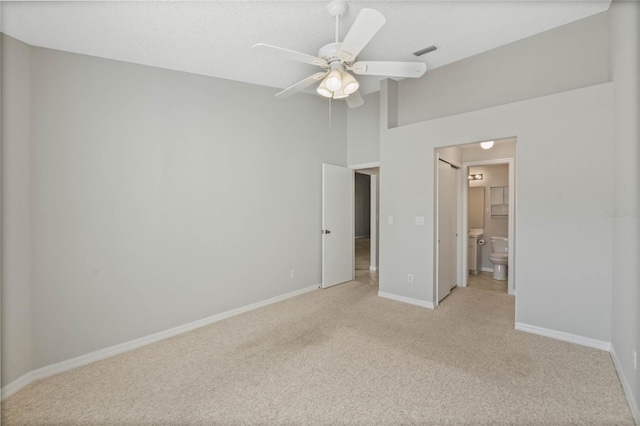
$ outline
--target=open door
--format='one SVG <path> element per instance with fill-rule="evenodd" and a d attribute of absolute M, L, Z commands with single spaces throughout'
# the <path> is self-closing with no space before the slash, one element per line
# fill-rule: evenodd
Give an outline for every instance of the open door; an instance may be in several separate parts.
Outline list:
<path fill-rule="evenodd" d="M 449 294 L 451 289 L 456 286 L 456 273 L 457 237 L 456 232 L 457 210 L 457 171 L 452 165 L 440 159 L 438 162 L 438 250 L 437 299 L 440 301 Z"/>
<path fill-rule="evenodd" d="M 354 174 L 353 170 L 343 167 L 323 163 L 322 217 L 322 288 L 326 288 L 334 285 L 353 280 L 354 276 L 354 203 L 353 199 L 354 189 Z"/>

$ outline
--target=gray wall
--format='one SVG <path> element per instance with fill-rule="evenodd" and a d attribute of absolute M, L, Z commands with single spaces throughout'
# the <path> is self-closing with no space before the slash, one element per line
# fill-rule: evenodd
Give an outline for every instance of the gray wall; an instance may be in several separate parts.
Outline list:
<path fill-rule="evenodd" d="M 611 222 L 603 213 L 612 200 L 612 84 L 603 84 L 586 88 L 390 129 L 381 134 L 381 162 L 385 175 L 381 190 L 381 217 L 395 216 L 392 226 L 383 219 L 381 226 L 380 291 L 427 302 L 434 302 L 434 226 L 415 226 L 412 217 L 424 215 L 426 224 L 434 224 L 434 151 L 437 146 L 462 144 L 517 135 L 518 145 L 516 164 L 517 200 L 515 283 L 517 288 L 516 321 L 524 324 L 573 334 L 603 342 L 611 342 Z M 586 187 L 582 177 L 591 170 L 599 170 L 599 178 Z M 407 272 L 414 275 L 414 283 L 406 283 Z"/>
<path fill-rule="evenodd" d="M 516 174 L 516 284 L 518 291 L 516 302 L 517 321 L 524 324 L 570 333 L 603 342 L 611 342 L 612 224 L 603 213 L 613 201 L 612 103 L 613 87 L 608 83 L 608 24 L 606 14 L 601 14 L 429 72 L 423 79 L 383 83 L 381 93 L 381 121 L 387 129 L 381 131 L 380 162 L 385 174 L 381 190 L 381 217 L 394 216 L 394 225 L 381 222 L 380 291 L 428 302 L 434 301 L 433 228 L 413 226 L 411 217 L 424 215 L 426 223 L 433 223 L 434 148 L 485 140 L 517 137 Z M 586 188 L 580 176 L 593 169 L 599 170 L 599 179 Z M 516 72 L 521 61 L 539 65 Z M 406 284 L 406 273 L 414 273 L 414 284 Z M 428 78 L 438 72 L 437 82 Z M 508 75 L 499 71 L 510 66 Z M 585 237 L 584 229 L 590 229 L 590 237 Z M 541 261 L 551 267 L 538 268 Z M 400 127 L 393 128 L 397 116 Z M 561 241 L 551 246 L 548 241 Z M 542 164 L 546 173 L 539 173 Z"/>
<path fill-rule="evenodd" d="M 2 279 L 1 357 L 2 385 L 9 383 L 32 369 L 32 290 L 31 286 L 32 272 L 32 191 L 32 156 L 30 118 L 30 103 L 31 93 L 30 70 L 30 46 L 2 34 L 0 41 L 2 60 L 2 116 L 1 189 L 2 199 L 1 222 L 2 248 L 1 281 Z"/>
<path fill-rule="evenodd" d="M 357 108 L 347 108 L 348 130 L 348 165 L 357 165 L 373 163 L 379 161 L 379 141 L 380 137 L 379 120 L 380 97 L 378 92 L 364 96 L 365 104 Z"/>
<path fill-rule="evenodd" d="M 319 283 L 321 271 L 321 162 L 346 165 L 346 112 L 342 104 L 335 104 L 332 127 L 317 118 L 326 116 L 327 104 L 315 96 L 300 95 L 283 102 L 274 98 L 274 89 L 39 48 L 31 48 L 32 216 L 34 249 L 33 304 L 33 368 L 37 368 Z M 296 269 L 295 279 L 290 278 L 290 269 Z"/>
<path fill-rule="evenodd" d="M 420 79 L 404 79 L 399 85 L 398 124 L 402 125 L 537 97 L 609 81 L 607 65 L 608 45 L 607 13 L 601 13 L 492 50 L 436 69 L 430 70 Z"/>
<path fill-rule="evenodd" d="M 638 265 L 638 216 L 639 202 L 638 185 L 640 160 L 639 156 L 640 126 L 638 118 L 640 114 L 640 2 L 613 1 L 609 13 L 610 33 L 611 72 L 614 85 L 614 183 L 613 191 L 614 197 L 611 207 L 618 213 L 609 218 L 613 227 L 613 317 L 612 347 L 621 368 L 620 376 L 626 391 L 632 393 L 631 397 L 635 402 L 635 420 L 640 423 L 640 370 L 633 369 L 632 350 L 640 350 L 640 299 Z"/>

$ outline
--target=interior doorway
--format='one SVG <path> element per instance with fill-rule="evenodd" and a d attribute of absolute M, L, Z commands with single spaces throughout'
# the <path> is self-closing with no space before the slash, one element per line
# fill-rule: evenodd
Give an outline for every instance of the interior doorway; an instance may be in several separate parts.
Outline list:
<path fill-rule="evenodd" d="M 354 244 L 355 250 L 354 273 L 355 279 L 378 285 L 379 221 L 379 189 L 380 167 L 368 165 L 365 167 L 355 168 L 354 193 Z"/>
<path fill-rule="evenodd" d="M 507 250 L 510 239 L 509 228 L 509 163 L 496 163 L 474 162 L 472 166 L 466 162 L 464 168 L 467 174 L 467 202 L 466 217 L 468 222 L 467 257 L 467 269 L 468 273 L 467 286 L 473 288 L 504 293 L 508 293 L 508 284 L 506 270 L 509 266 Z"/>
<path fill-rule="evenodd" d="M 469 273 L 463 277 L 462 286 L 467 286 L 515 294 L 515 192 L 515 158 L 497 158 L 484 160 L 465 162 L 462 170 L 469 177 L 463 190 L 463 207 L 462 211 L 463 227 L 469 230 L 466 252 L 463 256 L 465 263 L 464 271 Z M 483 188 L 481 200 L 477 195 L 475 188 Z M 502 267 L 504 273 L 498 273 Z M 498 259 L 501 255 L 505 259 Z"/>

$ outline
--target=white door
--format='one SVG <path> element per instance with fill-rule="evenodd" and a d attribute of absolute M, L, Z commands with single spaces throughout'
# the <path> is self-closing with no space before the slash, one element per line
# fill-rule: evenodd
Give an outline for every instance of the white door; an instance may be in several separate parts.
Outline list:
<path fill-rule="evenodd" d="M 440 301 L 449 294 L 451 289 L 456 285 L 456 264 L 457 240 L 456 233 L 457 211 L 457 172 L 455 168 L 449 164 L 443 161 L 438 161 L 438 301 Z"/>
<path fill-rule="evenodd" d="M 353 204 L 354 190 L 354 171 L 347 168 L 323 163 L 322 217 L 322 288 L 326 288 L 334 285 L 353 280 L 354 268 L 354 208 Z"/>

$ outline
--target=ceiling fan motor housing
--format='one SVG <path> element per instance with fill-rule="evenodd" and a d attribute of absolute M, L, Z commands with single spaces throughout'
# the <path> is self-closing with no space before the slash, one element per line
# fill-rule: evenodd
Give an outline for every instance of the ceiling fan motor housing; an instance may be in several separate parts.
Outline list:
<path fill-rule="evenodd" d="M 330 65 L 333 63 L 340 63 L 341 59 L 339 58 L 338 53 L 342 44 L 341 42 L 335 42 L 326 45 L 321 48 L 318 53 L 318 57 L 326 60 Z"/>

